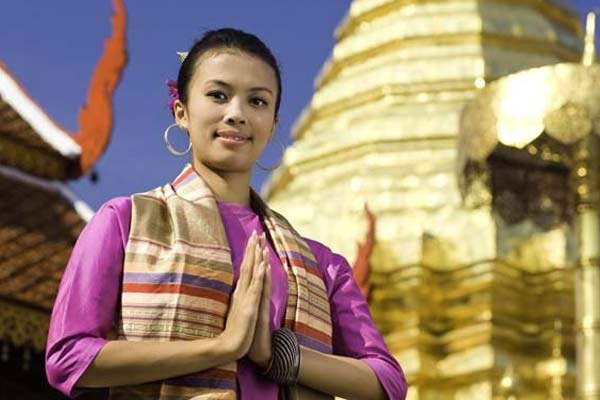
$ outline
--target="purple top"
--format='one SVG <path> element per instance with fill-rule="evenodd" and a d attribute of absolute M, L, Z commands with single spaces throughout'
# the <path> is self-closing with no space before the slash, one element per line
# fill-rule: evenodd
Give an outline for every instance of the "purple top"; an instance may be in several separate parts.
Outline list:
<path fill-rule="evenodd" d="M 109 201 L 100 208 L 82 232 L 74 248 L 62 279 L 51 317 L 46 353 L 46 372 L 51 385 L 72 398 L 82 391 L 74 386 L 80 377 L 106 342 L 107 333 L 118 321 L 121 277 L 124 252 L 128 240 L 131 215 L 131 198 L 121 197 Z M 331 308 L 333 350 L 334 354 L 361 359 L 371 367 L 387 393 L 389 399 L 405 399 L 407 387 L 404 375 L 399 365 L 389 352 L 369 313 L 368 307 L 353 278 L 351 268 L 345 259 L 320 243 L 306 239 L 323 274 Z M 247 240 L 254 229 L 259 235 L 263 230 L 258 217 L 250 207 L 229 203 L 218 203 L 226 233 L 231 249 L 235 285 Z M 252 362 L 245 357 L 237 361 L 238 399 L 278 399 L 278 385 L 260 375 Z M 287 279 L 279 259 L 269 243 L 272 274 L 272 288 L 270 328 L 274 330 L 281 326 L 287 298 Z"/>

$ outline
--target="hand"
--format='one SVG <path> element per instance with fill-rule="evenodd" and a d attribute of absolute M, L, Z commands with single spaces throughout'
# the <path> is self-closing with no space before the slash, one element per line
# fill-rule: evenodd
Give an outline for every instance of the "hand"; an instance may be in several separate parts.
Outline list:
<path fill-rule="evenodd" d="M 248 242 L 240 269 L 240 275 L 235 289 L 231 297 L 225 328 L 220 337 L 224 346 L 238 359 L 244 356 L 249 350 L 255 335 L 256 326 L 263 288 L 266 265 L 263 259 L 258 236 L 254 231 Z"/>
<path fill-rule="evenodd" d="M 252 344 L 248 353 L 249 359 L 262 368 L 266 368 L 272 356 L 270 325 L 270 301 L 272 288 L 271 281 L 271 270 L 269 260 L 269 252 L 266 244 L 266 240 L 263 233 L 260 241 L 262 252 L 262 260 L 266 265 L 266 269 L 263 286 L 255 332 Z"/>

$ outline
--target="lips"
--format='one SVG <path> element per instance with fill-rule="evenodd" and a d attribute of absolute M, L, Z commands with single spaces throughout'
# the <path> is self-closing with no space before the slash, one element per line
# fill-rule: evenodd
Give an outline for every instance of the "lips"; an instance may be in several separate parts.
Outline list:
<path fill-rule="evenodd" d="M 224 140 L 230 142 L 228 141 L 235 142 L 244 142 L 250 139 L 249 137 L 237 131 L 233 131 L 229 130 L 230 131 L 217 131 L 215 134 L 216 137 Z"/>

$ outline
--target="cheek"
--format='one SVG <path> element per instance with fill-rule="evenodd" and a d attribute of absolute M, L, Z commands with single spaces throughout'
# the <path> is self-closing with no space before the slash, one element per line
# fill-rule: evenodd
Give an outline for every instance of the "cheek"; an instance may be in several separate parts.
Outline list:
<path fill-rule="evenodd" d="M 189 116 L 190 124 L 194 127 L 203 127 L 207 125 L 212 124 L 219 121 L 222 114 L 221 113 L 218 106 L 213 103 L 206 101 L 197 101 L 190 105 L 189 110 Z"/>
<path fill-rule="evenodd" d="M 270 115 L 261 116 L 257 118 L 255 122 L 256 126 L 260 131 L 261 136 L 266 136 L 267 141 L 269 137 L 274 125 L 273 117 Z"/>

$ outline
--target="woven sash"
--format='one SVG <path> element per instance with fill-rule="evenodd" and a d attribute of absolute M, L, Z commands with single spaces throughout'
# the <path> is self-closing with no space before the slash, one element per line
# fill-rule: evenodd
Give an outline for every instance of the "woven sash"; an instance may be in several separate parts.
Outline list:
<path fill-rule="evenodd" d="M 119 331 L 119 340 L 144 341 L 167 341 L 200 339 L 218 336 L 224 329 L 233 282 L 233 272 L 230 249 L 214 195 L 191 166 L 187 165 L 173 183 L 150 191 L 132 196 L 132 216 L 129 240 L 125 252 Z M 283 217 L 269 209 L 253 191 L 252 206 L 263 217 L 267 230 L 287 274 L 289 290 L 284 325 L 297 333 L 300 344 L 322 352 L 331 353 L 331 323 L 328 298 L 322 275 L 307 244 Z M 159 382 L 111 389 L 111 399 L 236 399 L 236 362 L 216 368 Z"/>

